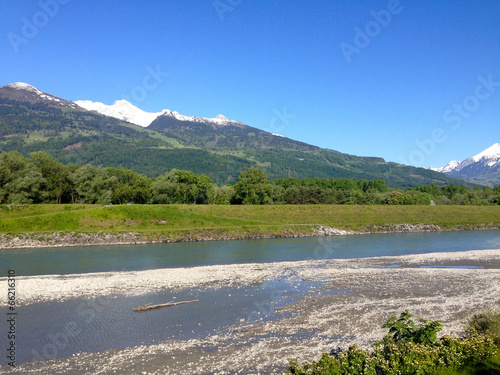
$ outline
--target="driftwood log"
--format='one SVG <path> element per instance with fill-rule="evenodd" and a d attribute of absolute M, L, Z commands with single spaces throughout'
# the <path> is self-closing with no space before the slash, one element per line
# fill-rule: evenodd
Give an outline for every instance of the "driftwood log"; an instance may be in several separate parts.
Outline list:
<path fill-rule="evenodd" d="M 200 300 L 192 300 L 190 301 L 186 301 L 174 302 L 172 301 L 167 303 L 154 305 L 148 304 L 134 308 L 133 311 L 139 312 L 146 311 L 154 309 L 162 308 L 163 307 L 167 307 L 180 305 L 194 302 L 198 302 Z"/>

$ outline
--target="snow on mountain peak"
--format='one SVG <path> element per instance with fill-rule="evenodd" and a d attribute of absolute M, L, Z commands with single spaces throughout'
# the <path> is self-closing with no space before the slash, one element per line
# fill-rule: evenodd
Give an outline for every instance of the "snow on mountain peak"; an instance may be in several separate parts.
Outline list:
<path fill-rule="evenodd" d="M 181 121 L 199 121 L 200 118 L 196 117 L 189 116 L 185 116 L 180 114 L 176 111 L 172 111 L 167 109 L 161 112 L 162 115 L 165 115 L 173 117 Z"/>
<path fill-rule="evenodd" d="M 226 124 L 232 121 L 228 119 L 228 118 L 221 114 L 220 114 L 214 118 L 203 118 L 207 121 L 216 123 L 220 125 Z"/>
<path fill-rule="evenodd" d="M 429 168 L 431 169 L 440 172 L 453 175 L 470 173 L 471 169 L 478 170 L 488 171 L 499 166 L 500 166 L 500 143 L 496 143 L 491 146 L 477 155 L 468 158 L 460 162 L 455 160 L 452 161 L 445 166 L 440 168 Z"/>
<path fill-rule="evenodd" d="M 460 163 L 459 161 L 453 160 L 451 161 L 443 167 L 439 168 L 430 168 L 438 172 L 447 173 L 452 171 L 457 168 L 457 167 Z"/>
<path fill-rule="evenodd" d="M 123 120 L 144 127 L 148 126 L 163 112 L 153 113 L 149 113 L 142 110 L 125 100 L 118 100 L 112 105 L 108 105 L 98 102 L 94 102 L 87 100 L 81 100 L 74 102 L 81 107 L 90 111 L 95 111 L 101 114 Z"/>
<path fill-rule="evenodd" d="M 94 102 L 87 100 L 74 101 L 76 104 L 85 109 L 97 112 L 104 115 L 116 118 L 144 127 L 148 126 L 159 116 L 169 116 L 181 121 L 187 121 L 205 123 L 212 123 L 218 125 L 225 125 L 239 122 L 229 119 L 221 114 L 214 118 L 208 118 L 192 116 L 187 116 L 180 114 L 176 111 L 165 109 L 160 112 L 154 113 L 145 112 L 132 104 L 125 100 L 118 100 L 112 105 L 108 105 L 98 102 Z"/>
<path fill-rule="evenodd" d="M 6 87 L 8 87 L 13 88 L 19 90 L 24 90 L 34 92 L 38 94 L 43 94 L 43 92 L 33 86 L 23 82 L 17 82 L 6 85 Z"/>
<path fill-rule="evenodd" d="M 53 105 L 70 107 L 74 108 L 78 107 L 74 103 L 61 99 L 51 94 L 46 93 L 31 85 L 23 82 L 16 82 L 3 86 L 12 89 L 18 90 L 20 95 L 25 99 L 32 100 L 37 100 L 41 99 L 42 101 L 49 102 Z"/>
<path fill-rule="evenodd" d="M 224 115 L 220 114 L 214 118 L 200 117 L 192 116 L 188 116 L 182 115 L 175 111 L 171 111 L 167 109 L 162 111 L 161 114 L 164 115 L 173 117 L 181 121 L 187 121 L 205 123 L 211 123 L 219 125 L 225 125 L 233 123 L 241 123 L 234 120 L 230 120 L 226 117 Z"/>
<path fill-rule="evenodd" d="M 182 115 L 175 111 L 165 109 L 160 112 L 154 113 L 146 112 L 137 107 L 124 99 L 115 101 L 111 106 L 100 102 L 95 102 L 88 100 L 80 100 L 73 102 L 62 101 L 58 98 L 42 91 L 33 86 L 23 82 L 16 82 L 4 86 L 14 89 L 27 91 L 35 94 L 40 98 L 58 105 L 66 105 L 75 108 L 78 106 L 84 109 L 97 112 L 101 114 L 123 120 L 144 127 L 149 126 L 158 116 L 163 115 L 170 116 L 181 121 L 188 121 L 204 123 L 210 123 L 218 125 L 237 124 L 241 124 L 240 122 L 229 119 L 221 114 L 214 118 L 210 118 Z"/>
<path fill-rule="evenodd" d="M 500 145 L 499 143 L 495 143 L 490 147 L 478 154 L 472 157 L 473 160 L 477 162 L 478 161 L 482 159 L 485 159 L 500 158 Z"/>
<path fill-rule="evenodd" d="M 135 106 L 126 100 L 122 99 L 123 100 L 119 100 L 115 101 L 114 106 L 121 106 L 134 109 L 139 109 L 139 108 Z"/>

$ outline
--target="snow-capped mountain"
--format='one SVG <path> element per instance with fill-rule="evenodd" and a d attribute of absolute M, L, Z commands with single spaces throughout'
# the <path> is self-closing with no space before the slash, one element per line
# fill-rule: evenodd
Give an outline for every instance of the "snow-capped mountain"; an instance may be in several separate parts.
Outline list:
<path fill-rule="evenodd" d="M 147 127 L 157 117 L 162 114 L 162 112 L 154 113 L 149 113 L 142 110 L 125 100 L 118 100 L 112 105 L 108 105 L 98 102 L 94 102 L 87 100 L 79 100 L 74 102 L 81 107 L 88 110 L 97 112 L 104 115 L 112 117 L 132 123 L 143 127 Z"/>
<path fill-rule="evenodd" d="M 460 162 L 455 160 L 453 160 L 451 161 L 443 167 L 437 168 L 430 167 L 429 169 L 439 172 L 444 173 L 449 173 L 456 169 L 459 166 Z"/>
<path fill-rule="evenodd" d="M 68 101 L 42 91 L 33 86 L 26 83 L 20 82 L 14 82 L 16 83 L 9 84 L 2 87 L 0 89 L 2 89 L 1 95 L 5 97 L 9 97 L 11 99 L 34 102 L 38 102 L 42 101 L 52 106 L 63 107 L 78 108 L 78 105 L 70 101 Z"/>
<path fill-rule="evenodd" d="M 199 117 L 193 116 L 188 116 L 182 115 L 175 111 L 171 111 L 167 109 L 162 111 L 161 114 L 163 116 L 169 116 L 181 121 L 197 122 L 204 123 L 219 125 L 234 125 L 236 124 L 240 125 L 244 125 L 241 121 L 231 120 L 224 116 L 225 115 L 220 114 L 214 118 Z"/>
<path fill-rule="evenodd" d="M 440 168 L 430 168 L 433 170 L 451 175 L 450 176 L 496 183 L 500 180 L 500 143 L 495 143 L 490 147 L 476 155 L 459 162 L 454 160 L 449 163 L 445 166 Z"/>
<path fill-rule="evenodd" d="M 77 104 L 81 107 L 88 110 L 95 111 L 101 114 L 123 120 L 144 127 L 148 126 L 159 116 L 169 116 L 181 121 L 185 121 L 206 123 L 210 123 L 218 125 L 225 125 L 237 123 L 241 124 L 240 122 L 228 119 L 221 114 L 214 118 L 210 118 L 190 116 L 181 115 L 178 112 L 165 109 L 163 111 L 154 113 L 146 112 L 133 105 L 125 100 L 116 101 L 113 105 L 108 105 L 98 102 L 94 102 L 87 100 L 80 100 L 75 102 Z"/>
<path fill-rule="evenodd" d="M 118 100 L 112 105 L 107 105 L 99 102 L 95 102 L 88 100 L 80 100 L 73 102 L 62 99 L 42 91 L 31 85 L 21 82 L 16 82 L 4 86 L 0 88 L 0 95 L 11 99 L 35 102 L 44 102 L 52 106 L 67 107 L 76 109 L 81 108 L 121 120 L 144 127 L 148 127 L 158 116 L 167 116 L 182 121 L 196 122 L 223 126 L 226 125 L 244 125 L 242 122 L 231 120 L 221 114 L 214 118 L 199 117 L 182 115 L 175 111 L 165 109 L 160 112 L 153 113 L 144 111 L 125 100 Z"/>
<path fill-rule="evenodd" d="M 488 166 L 492 167 L 498 164 L 500 160 L 500 143 L 496 143 L 490 147 L 482 152 L 476 155 L 469 159 L 467 159 L 463 162 L 473 159 L 469 162 L 478 162 L 482 161 L 484 163 Z"/>

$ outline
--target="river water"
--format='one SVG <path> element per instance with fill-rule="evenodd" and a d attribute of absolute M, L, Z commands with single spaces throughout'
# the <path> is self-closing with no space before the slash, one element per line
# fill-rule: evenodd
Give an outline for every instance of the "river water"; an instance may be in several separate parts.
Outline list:
<path fill-rule="evenodd" d="M 69 274 L 99 272 L 144 270 L 162 268 L 192 267 L 196 266 L 291 261 L 314 259 L 342 259 L 381 256 L 391 256 L 437 252 L 451 252 L 471 250 L 496 249 L 500 247 L 500 230 L 487 230 L 485 231 L 461 231 L 414 233 L 400 233 L 322 237 L 313 237 L 274 239 L 215 241 L 128 245 L 50 248 L 36 249 L 18 249 L 0 250 L 0 264 L 16 271 L 17 275 L 29 276 L 34 275 Z"/>
<path fill-rule="evenodd" d="M 82 298 L 31 304 L 18 306 L 18 332 L 17 363 L 71 356 L 81 352 L 94 352 L 150 344 L 173 339 L 186 340 L 220 334 L 241 324 L 251 323 L 262 311 L 260 305 L 272 301 L 273 309 L 291 303 L 298 297 L 317 292 L 322 287 L 318 283 L 292 279 L 283 280 L 277 279 L 252 285 L 217 288 L 190 288 L 135 295 L 113 295 L 95 298 Z M 26 276 L 136 270 L 244 263 L 260 263 L 314 259 L 341 259 L 490 249 L 500 249 L 500 230 L 465 231 L 296 238 L 161 244 L 4 250 L 0 251 L 0 265 L 16 271 L 17 276 Z M 132 312 L 132 308 L 148 303 L 189 300 L 200 300 L 196 304 L 156 310 L 145 313 Z M 277 315 L 269 308 L 263 319 L 278 319 Z M 350 290 L 333 290 L 328 293 L 350 293 Z M 4 340 L 0 340 L 0 350 L 6 349 Z M 18 290 L 22 298 L 22 279 Z"/>

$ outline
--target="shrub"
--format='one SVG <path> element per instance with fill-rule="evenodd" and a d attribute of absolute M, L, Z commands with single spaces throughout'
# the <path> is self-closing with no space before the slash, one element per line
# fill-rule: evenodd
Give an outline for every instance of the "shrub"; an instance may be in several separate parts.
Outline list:
<path fill-rule="evenodd" d="M 418 344 L 420 343 L 429 345 L 434 344 L 437 340 L 437 334 L 442 328 L 440 321 L 429 321 L 419 318 L 420 325 L 417 325 L 409 318 L 414 317 L 406 309 L 397 320 L 395 316 L 394 316 L 387 320 L 387 322 L 381 328 L 389 328 L 389 334 L 397 342 L 413 342 Z"/>
<path fill-rule="evenodd" d="M 389 328 L 389 332 L 382 340 L 375 343 L 371 352 L 359 348 L 354 345 L 347 350 L 334 357 L 325 353 L 319 361 L 301 365 L 296 361 L 291 361 L 289 367 L 288 374 L 303 375 L 413 375 L 435 374 L 439 370 L 454 370 L 477 365 L 494 356 L 497 350 L 492 338 L 488 334 L 480 335 L 476 330 L 472 330 L 468 338 L 454 338 L 450 336 L 445 336 L 438 341 L 437 333 L 442 327 L 439 321 L 427 321 L 419 318 L 420 324 L 416 325 L 411 319 L 412 315 L 406 309 L 399 318 L 391 317 L 382 327 Z"/>
<path fill-rule="evenodd" d="M 472 334 L 476 333 L 483 336 L 487 336 L 493 339 L 496 345 L 500 347 L 500 306 L 495 309 L 491 309 L 477 312 L 471 315 L 467 320 L 466 327 L 466 331 L 468 334 Z"/>

